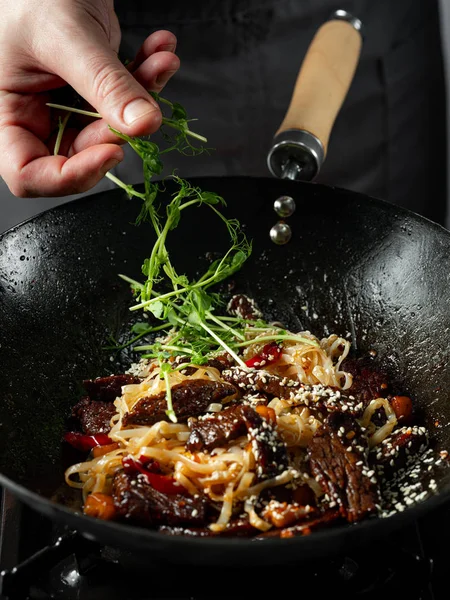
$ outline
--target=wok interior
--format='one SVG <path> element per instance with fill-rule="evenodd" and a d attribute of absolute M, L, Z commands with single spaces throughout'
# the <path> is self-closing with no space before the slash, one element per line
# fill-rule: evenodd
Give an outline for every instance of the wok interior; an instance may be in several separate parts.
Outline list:
<path fill-rule="evenodd" d="M 448 307 L 450 235 L 443 229 L 402 209 L 356 194 L 313 184 L 300 184 L 269 179 L 221 178 L 192 180 L 195 184 L 223 195 L 227 201 L 226 215 L 239 218 L 253 242 L 253 256 L 235 279 L 236 289 L 254 297 L 269 319 L 278 320 L 294 330 L 309 330 L 320 337 L 332 333 L 350 335 L 359 353 L 375 350 L 390 374 L 413 399 L 415 406 L 439 447 L 445 448 L 449 443 L 450 405 L 448 401 L 450 373 L 447 367 L 450 344 L 450 317 Z M 50 497 L 61 487 L 66 458 L 62 454 L 61 437 L 67 415 L 81 394 L 81 380 L 120 371 L 130 357 L 103 350 L 110 334 L 117 336 L 126 330 L 130 317 L 128 309 L 132 299 L 128 285 L 117 277 L 118 272 L 139 278 L 141 262 L 150 252 L 154 238 L 149 224 L 136 227 L 133 223 L 140 209 L 139 203 L 116 190 L 60 206 L 6 233 L 0 241 L 0 294 L 1 336 L 0 473 L 29 489 Z M 168 244 L 179 273 L 193 274 L 208 264 L 206 253 L 223 251 L 229 246 L 225 228 L 207 207 L 186 211 L 177 230 L 171 234 Z M 267 233 L 277 218 L 273 210 L 273 201 L 282 194 L 292 195 L 298 207 L 290 221 L 294 236 L 287 246 L 274 246 Z M 449 486 L 450 474 L 439 485 L 440 492 Z"/>

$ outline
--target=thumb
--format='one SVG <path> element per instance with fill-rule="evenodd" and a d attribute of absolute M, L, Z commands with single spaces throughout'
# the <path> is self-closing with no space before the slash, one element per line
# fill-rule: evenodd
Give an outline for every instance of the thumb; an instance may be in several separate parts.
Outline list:
<path fill-rule="evenodd" d="M 93 40 L 84 41 L 77 39 L 76 48 L 70 47 L 70 56 L 62 56 L 58 65 L 57 74 L 70 84 L 81 96 L 99 112 L 107 123 L 121 132 L 131 136 L 149 135 L 160 127 L 162 118 L 160 109 L 157 103 L 139 83 L 120 61 L 114 51 L 109 47 L 93 43 Z"/>

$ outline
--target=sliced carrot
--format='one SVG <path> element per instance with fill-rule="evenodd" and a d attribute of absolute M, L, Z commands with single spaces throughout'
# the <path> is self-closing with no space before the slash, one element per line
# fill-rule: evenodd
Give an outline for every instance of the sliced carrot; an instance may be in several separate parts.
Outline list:
<path fill-rule="evenodd" d="M 256 411 L 260 416 L 274 425 L 278 424 L 277 423 L 277 420 L 275 411 L 271 408 L 265 405 L 259 404 L 261 405 L 256 406 Z"/>
<path fill-rule="evenodd" d="M 111 520 L 115 518 L 116 514 L 116 510 L 112 496 L 101 493 L 91 493 L 86 500 L 84 507 L 84 514 L 105 520 Z"/>

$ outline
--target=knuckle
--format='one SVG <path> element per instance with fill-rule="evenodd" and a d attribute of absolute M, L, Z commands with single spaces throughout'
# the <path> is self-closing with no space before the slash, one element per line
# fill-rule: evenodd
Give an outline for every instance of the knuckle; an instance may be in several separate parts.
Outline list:
<path fill-rule="evenodd" d="M 121 68 L 121 66 L 112 65 L 98 59 L 91 59 L 92 87 L 95 97 L 102 101 L 110 99 L 111 96 L 116 97 L 126 93 L 129 88 L 129 74 Z"/>

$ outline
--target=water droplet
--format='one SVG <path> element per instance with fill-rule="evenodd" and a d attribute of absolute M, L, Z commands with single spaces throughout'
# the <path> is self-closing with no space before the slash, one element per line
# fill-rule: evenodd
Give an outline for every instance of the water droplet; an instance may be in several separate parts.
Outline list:
<path fill-rule="evenodd" d="M 276 244 L 281 245 L 288 243 L 292 235 L 292 231 L 289 225 L 281 221 L 275 225 L 271 228 L 270 233 L 270 237 L 272 241 Z"/>
<path fill-rule="evenodd" d="M 23 255 L 21 255 L 20 258 L 21 261 L 24 261 L 26 257 Z"/>
<path fill-rule="evenodd" d="M 292 215 L 295 211 L 296 206 L 293 198 L 289 196 L 280 196 L 274 203 L 274 209 L 278 216 L 286 218 Z"/>

